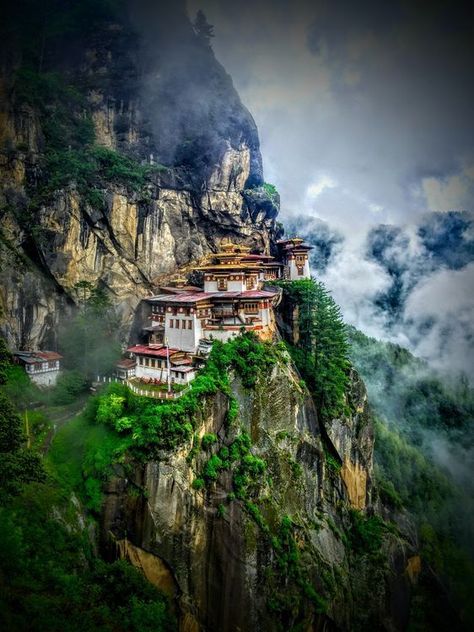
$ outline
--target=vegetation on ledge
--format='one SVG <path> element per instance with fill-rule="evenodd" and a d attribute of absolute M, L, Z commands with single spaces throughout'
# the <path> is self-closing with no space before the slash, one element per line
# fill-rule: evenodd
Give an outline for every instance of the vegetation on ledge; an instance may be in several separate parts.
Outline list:
<path fill-rule="evenodd" d="M 51 450 L 44 460 L 35 449 L 28 447 L 20 419 L 8 398 L 10 376 L 16 377 L 4 344 L 0 338 L 0 501 L 0 629 L 22 632 L 56 632 L 58 627 L 65 632 L 172 632 L 176 627 L 167 599 L 145 580 L 141 573 L 124 561 L 107 563 L 94 554 L 94 524 L 83 511 L 79 498 L 89 498 L 99 468 L 110 461 L 118 446 L 108 443 L 110 432 L 104 427 L 90 424 L 85 417 L 79 417 L 60 430 Z M 31 437 L 32 446 L 38 443 Z"/>
<path fill-rule="evenodd" d="M 237 415 L 237 403 L 231 395 L 229 379 L 229 371 L 233 370 L 238 374 L 245 388 L 252 388 L 260 375 L 269 370 L 275 363 L 281 348 L 277 345 L 260 342 L 252 332 L 247 332 L 226 343 L 215 341 L 209 358 L 206 365 L 192 382 L 191 387 L 180 399 L 171 402 L 153 400 L 133 395 L 126 386 L 115 384 L 110 387 L 107 392 L 98 398 L 96 417 L 99 422 L 107 424 L 123 436 L 129 436 L 131 440 L 130 450 L 137 456 L 144 458 L 152 458 L 158 451 L 174 449 L 191 439 L 196 428 L 197 413 L 203 410 L 206 396 L 215 394 L 220 391 L 229 397 L 229 406 L 227 420 L 230 425 Z"/>

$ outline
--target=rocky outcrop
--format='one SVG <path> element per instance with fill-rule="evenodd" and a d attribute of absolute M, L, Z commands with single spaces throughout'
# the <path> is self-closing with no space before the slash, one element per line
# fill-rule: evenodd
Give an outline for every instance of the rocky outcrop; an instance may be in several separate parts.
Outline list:
<path fill-rule="evenodd" d="M 12 42 L 12 52 L 2 61 L 0 158 L 2 171 L 0 194 L 2 280 L 0 326 L 12 346 L 37 347 L 53 341 L 59 318 L 74 308 L 73 285 L 83 280 L 108 289 L 127 326 L 140 299 L 152 291 L 155 279 L 216 250 L 225 237 L 269 251 L 275 234 L 276 201 L 269 202 L 264 191 L 250 202 L 248 191 L 263 184 L 258 135 L 253 119 L 241 102 L 228 75 L 216 60 L 207 41 L 195 34 L 180 3 L 172 8 L 153 8 L 144 5 L 132 15 L 114 15 L 105 19 L 90 32 L 86 30 L 61 41 L 61 56 L 53 35 L 47 42 L 41 73 L 25 67 L 25 53 L 17 42 Z M 73 176 L 81 168 L 72 164 L 72 178 L 58 186 L 51 185 L 51 156 L 66 149 L 70 141 L 80 163 L 89 150 L 87 143 L 76 151 L 77 140 L 93 133 L 93 144 L 129 157 L 138 168 L 147 168 L 145 182 L 137 186 L 127 186 L 127 171 L 103 173 L 97 168 L 84 178 Z M 61 131 L 72 129 L 72 141 L 57 139 L 52 128 L 57 122 Z M 71 99 L 70 112 L 54 100 L 56 91 L 63 90 L 58 99 Z M 22 266 L 12 266 L 10 253 L 20 253 Z M 82 95 L 71 94 L 69 86 Z"/>
<path fill-rule="evenodd" d="M 352 413 L 335 423 L 331 431 L 334 445 L 341 450 L 341 460 L 351 464 L 351 474 L 359 481 L 353 486 L 346 474 L 341 475 L 328 463 L 314 404 L 289 363 L 282 362 L 251 391 L 244 389 L 236 377 L 232 383 L 232 393 L 239 403 L 239 418 L 230 426 L 226 421 L 228 398 L 220 393 L 208 401 L 198 424 L 198 436 L 213 432 L 219 439 L 211 451 L 192 452 L 191 444 L 144 465 L 134 464 L 126 477 L 117 477 L 108 484 L 102 519 L 102 545 L 112 556 L 123 555 L 123 541 L 154 556 L 173 573 L 178 589 L 178 604 L 182 621 L 193 622 L 193 629 L 210 631 L 283 630 L 299 624 L 304 629 L 402 629 L 404 614 L 396 611 L 403 599 L 406 614 L 410 582 L 405 573 L 405 553 L 397 537 L 386 533 L 377 561 L 354 550 L 350 537 L 350 508 L 369 508 L 372 443 L 360 428 L 360 417 L 368 414 L 365 394 L 353 375 L 354 392 L 360 395 L 352 401 Z M 267 466 L 264 476 L 255 477 L 253 490 L 246 499 L 234 498 L 231 469 L 221 472 L 216 482 L 203 489 L 194 489 L 192 483 L 210 457 L 224 446 L 229 446 L 241 431 L 248 433 L 252 442 L 252 454 L 265 460 Z M 286 519 L 291 526 L 292 540 L 285 541 L 282 529 Z M 398 605 L 389 606 L 393 593 L 398 594 Z M 380 565 L 380 555 L 388 562 Z"/>

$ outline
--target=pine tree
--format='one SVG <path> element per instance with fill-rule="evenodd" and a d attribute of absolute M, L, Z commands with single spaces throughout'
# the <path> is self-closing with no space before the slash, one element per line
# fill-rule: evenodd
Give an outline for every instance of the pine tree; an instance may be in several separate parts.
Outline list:
<path fill-rule="evenodd" d="M 210 39 L 214 36 L 214 26 L 209 23 L 205 15 L 202 10 L 198 10 L 193 25 L 197 36 L 208 44 L 210 43 Z"/>
<path fill-rule="evenodd" d="M 294 360 L 309 388 L 323 417 L 329 418 L 343 412 L 344 395 L 348 380 L 348 344 L 346 330 L 339 307 L 323 284 L 311 279 L 298 281 L 287 281 L 280 283 L 287 298 L 294 306 L 298 306 L 298 324 L 299 336 L 297 344 L 290 349 Z"/>

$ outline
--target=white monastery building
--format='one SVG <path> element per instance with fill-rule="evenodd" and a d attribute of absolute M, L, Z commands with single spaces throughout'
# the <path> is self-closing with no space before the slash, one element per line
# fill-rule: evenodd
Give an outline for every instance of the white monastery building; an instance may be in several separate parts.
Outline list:
<path fill-rule="evenodd" d="M 16 363 L 22 365 L 32 381 L 41 386 L 55 386 L 61 368 L 60 363 L 62 359 L 61 355 L 52 351 L 18 351 L 13 354 Z"/>
<path fill-rule="evenodd" d="M 221 246 L 221 251 L 211 256 L 205 264 L 195 269 L 203 273 L 204 287 L 187 286 L 184 279 L 178 279 L 173 286 L 160 287 L 160 293 L 145 300 L 150 309 L 149 324 L 142 330 L 148 338 L 148 343 L 134 345 L 127 350 L 136 360 L 135 377 L 144 381 L 167 382 L 186 384 L 195 377 L 196 366 L 209 351 L 214 340 L 226 341 L 244 331 L 253 331 L 262 339 L 271 337 L 274 330 L 274 308 L 280 297 L 279 289 L 270 286 L 272 281 L 283 278 L 292 280 L 310 277 L 308 254 L 311 247 L 305 244 L 302 239 L 295 238 L 278 242 L 282 261 L 276 261 L 270 255 L 250 253 L 249 247 L 229 243 Z"/>

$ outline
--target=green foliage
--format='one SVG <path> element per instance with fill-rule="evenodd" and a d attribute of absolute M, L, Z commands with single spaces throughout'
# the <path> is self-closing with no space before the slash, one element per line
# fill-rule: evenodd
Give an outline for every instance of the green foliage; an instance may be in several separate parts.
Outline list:
<path fill-rule="evenodd" d="M 474 441 L 474 428 L 471 423 L 474 416 L 474 391 L 464 375 L 448 380 L 433 370 L 424 362 L 413 356 L 409 351 L 395 344 L 382 342 L 368 337 L 351 326 L 348 330 L 351 344 L 350 353 L 356 367 L 366 382 L 372 404 L 379 415 L 395 425 L 411 440 L 416 444 L 420 444 L 420 428 L 436 428 L 440 430 L 462 430 L 465 443 Z"/>
<path fill-rule="evenodd" d="M 16 411 L 12 404 L 3 393 L 0 393 L 0 453 L 14 452 L 20 448 L 24 441 L 24 437 L 20 419 L 16 412 Z"/>
<path fill-rule="evenodd" d="M 193 489 L 197 490 L 201 490 L 205 485 L 205 480 L 202 478 L 198 478 L 195 478 L 192 484 Z"/>
<path fill-rule="evenodd" d="M 203 436 L 201 440 L 201 446 L 203 450 L 207 450 L 209 448 L 214 444 L 217 442 L 217 436 L 213 433 L 208 433 Z"/>
<path fill-rule="evenodd" d="M 219 389 L 229 397 L 229 407 L 228 418 L 235 419 L 238 410 L 237 401 L 231 397 L 228 374 L 232 368 L 238 373 L 246 387 L 254 385 L 260 374 L 277 361 L 272 353 L 271 345 L 259 342 L 253 334 L 246 333 L 225 344 L 218 341 L 214 343 L 208 362 L 191 384 L 191 389 L 175 401 L 159 401 L 132 395 L 126 387 L 114 384 L 101 398 L 101 421 L 111 426 L 117 431 L 131 438 L 131 448 L 136 456 L 149 457 L 160 450 L 174 449 L 192 437 L 196 427 L 196 416 L 203 408 L 207 396 L 215 394 Z M 250 447 L 250 439 L 246 436 L 231 447 L 232 455 L 238 458 Z M 212 462 L 205 480 L 213 480 L 220 467 L 217 462 Z M 207 448 L 214 442 L 210 437 L 203 440 L 203 447 Z M 220 454 L 219 458 L 225 467 L 226 456 Z M 117 408 L 117 395 L 123 398 Z"/>
<path fill-rule="evenodd" d="M 271 199 L 279 197 L 279 195 L 275 185 L 264 182 L 262 186 L 265 191 L 269 196 Z"/>
<path fill-rule="evenodd" d="M 37 454 L 25 447 L 25 437 L 20 418 L 11 402 L 4 392 L 0 391 L 0 503 L 8 501 L 14 496 L 19 494 L 26 483 L 44 480 L 45 474 L 40 460 Z M 11 358 L 2 339 L 0 346 L 0 374 L 3 380 L 8 380 Z"/>
<path fill-rule="evenodd" d="M 212 455 L 207 462 L 204 469 L 204 475 L 205 479 L 209 481 L 213 481 L 217 480 L 218 475 L 219 471 L 223 469 L 224 465 L 222 459 L 217 455 Z"/>
<path fill-rule="evenodd" d="M 361 512 L 356 510 L 350 510 L 351 524 L 349 530 L 349 541 L 354 551 L 358 553 L 367 553 L 372 554 L 378 552 L 382 544 L 383 537 L 389 528 L 387 524 L 377 515 L 367 516 Z"/>
<path fill-rule="evenodd" d="M 296 345 L 288 345 L 290 353 L 306 384 L 313 396 L 323 418 L 331 418 L 344 412 L 344 398 L 348 380 L 348 345 L 346 331 L 339 308 L 323 285 L 312 278 L 298 281 L 281 281 L 276 284 L 283 288 L 284 298 L 293 306 L 298 306 L 298 324 L 299 338 Z"/>
<path fill-rule="evenodd" d="M 383 504 L 393 509 L 401 509 L 403 505 L 403 502 L 399 493 L 397 492 L 393 483 L 391 480 L 386 480 L 382 478 L 377 478 L 377 488 L 381 499 Z"/>
<path fill-rule="evenodd" d="M 25 488 L 21 496 L 8 506 L 0 509 L 0 567 L 9 581 L 3 582 L 0 612 L 0 626 L 6 630 L 53 632 L 59 629 L 69 632 L 90 631 L 172 631 L 175 627 L 166 599 L 149 584 L 138 571 L 123 561 L 108 564 L 93 557 L 84 529 L 79 526 L 78 518 L 65 504 L 58 489 L 46 484 L 34 484 Z"/>
<path fill-rule="evenodd" d="M 90 400 L 89 409 L 61 428 L 55 437 L 47 457 L 46 466 L 50 474 L 61 488 L 78 494 L 86 506 L 92 511 L 99 513 L 102 500 L 102 485 L 111 473 L 130 443 L 129 439 L 118 435 L 106 425 L 91 423 L 96 414 L 99 402 L 98 398 Z"/>
<path fill-rule="evenodd" d="M 52 400 L 54 404 L 62 405 L 71 403 L 77 399 L 79 395 L 87 390 L 88 384 L 83 375 L 77 371 L 63 371 L 58 377 L 55 389 L 54 388 Z"/>
<path fill-rule="evenodd" d="M 237 498 L 241 499 L 245 499 L 259 488 L 261 477 L 264 473 L 267 467 L 266 461 L 247 452 L 247 445 L 242 446 L 242 439 L 238 448 L 240 458 L 240 462 L 234 473 L 233 480 L 233 487 Z M 233 452 L 231 445 L 231 455 Z"/>
<path fill-rule="evenodd" d="M 275 347 L 270 343 L 259 341 L 253 332 L 247 332 L 237 337 L 226 343 L 219 341 L 215 341 L 212 348 L 211 359 L 216 368 L 221 371 L 232 369 L 236 371 L 241 379 L 244 387 L 250 389 L 254 387 L 259 375 L 267 372 L 275 365 L 277 358 Z"/>
<path fill-rule="evenodd" d="M 278 584 L 278 589 L 274 593 L 269 602 L 269 607 L 279 613 L 284 629 L 298 629 L 294 625 L 299 620 L 302 597 L 308 599 L 313 605 L 316 612 L 321 614 L 327 611 L 328 605 L 326 601 L 318 592 L 313 585 L 309 574 L 309 570 L 302 559 L 295 535 L 296 526 L 290 516 L 284 515 L 281 521 L 276 534 L 270 538 L 276 560 Z"/>
<path fill-rule="evenodd" d="M 375 420 L 376 470 L 377 480 L 390 481 L 404 506 L 408 508 L 416 517 L 437 521 L 440 516 L 440 511 L 443 506 L 446 508 L 451 504 L 447 501 L 456 500 L 457 493 L 453 484 L 446 475 L 439 471 L 433 463 L 422 455 L 419 449 L 412 445 L 399 433 L 389 428 L 379 420 Z"/>
<path fill-rule="evenodd" d="M 0 337 L 0 385 L 6 384 L 7 378 L 7 370 L 9 366 L 11 366 L 12 357 L 3 338 Z"/>
<path fill-rule="evenodd" d="M 325 460 L 326 464 L 330 471 L 331 471 L 338 474 L 342 468 L 342 464 L 327 450 L 324 451 L 325 456 Z"/>

